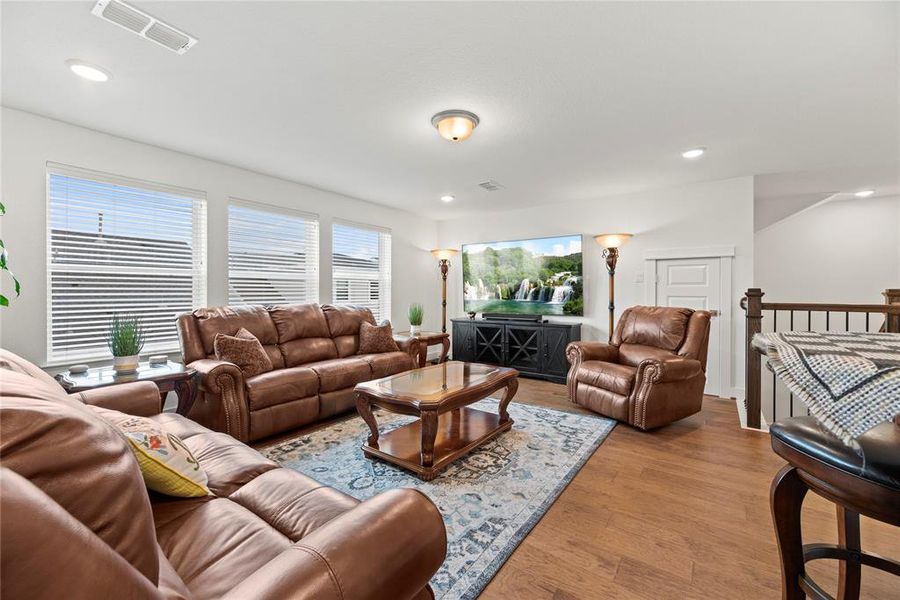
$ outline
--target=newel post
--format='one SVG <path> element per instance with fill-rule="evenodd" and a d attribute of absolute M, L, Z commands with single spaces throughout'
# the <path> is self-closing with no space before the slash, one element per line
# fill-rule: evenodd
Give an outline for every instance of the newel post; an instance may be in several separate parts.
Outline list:
<path fill-rule="evenodd" d="M 885 332 L 900 333 L 900 314 L 886 314 L 885 319 Z M 900 304 L 900 289 L 894 288 L 896 289 L 887 289 L 882 292 L 885 300 L 885 304 Z"/>
<path fill-rule="evenodd" d="M 752 340 L 755 334 L 762 332 L 762 298 L 764 294 L 759 288 L 749 288 L 742 303 L 746 313 L 745 366 L 745 406 L 747 413 L 747 426 L 753 428 L 760 428 L 761 424 L 761 356 L 752 346 Z"/>

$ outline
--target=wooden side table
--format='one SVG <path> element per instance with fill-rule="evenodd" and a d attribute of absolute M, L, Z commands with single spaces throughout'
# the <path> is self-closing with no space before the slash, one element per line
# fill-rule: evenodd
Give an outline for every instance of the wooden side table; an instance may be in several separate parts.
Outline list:
<path fill-rule="evenodd" d="M 408 339 L 413 338 L 418 339 L 421 343 L 421 347 L 419 355 L 419 367 L 425 367 L 427 360 L 427 348 L 430 346 L 442 345 L 441 355 L 440 353 L 439 363 L 446 362 L 450 347 L 450 337 L 448 333 L 434 332 L 420 332 L 414 335 L 408 331 L 394 333 L 398 337 Z"/>
<path fill-rule="evenodd" d="M 179 363 L 169 361 L 165 364 L 151 365 L 147 362 L 140 362 L 137 372 L 123 375 L 117 374 L 111 365 L 88 369 L 87 373 L 75 374 L 65 371 L 56 375 L 56 379 L 68 393 L 75 393 L 101 387 L 138 381 L 153 381 L 160 389 L 160 412 L 164 407 L 166 394 L 171 391 L 175 392 L 178 398 L 177 413 L 185 416 L 190 410 L 196 397 L 197 390 L 196 371 Z"/>

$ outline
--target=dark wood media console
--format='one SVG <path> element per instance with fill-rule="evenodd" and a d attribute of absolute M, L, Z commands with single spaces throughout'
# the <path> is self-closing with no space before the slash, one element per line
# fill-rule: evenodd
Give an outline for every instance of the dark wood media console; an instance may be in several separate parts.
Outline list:
<path fill-rule="evenodd" d="M 499 365 L 517 369 L 522 376 L 541 378 L 564 384 L 569 366 L 565 356 L 565 349 L 568 343 L 580 340 L 581 324 L 552 323 L 522 320 L 453 318 L 452 323 L 452 352 L 454 360 Z"/>

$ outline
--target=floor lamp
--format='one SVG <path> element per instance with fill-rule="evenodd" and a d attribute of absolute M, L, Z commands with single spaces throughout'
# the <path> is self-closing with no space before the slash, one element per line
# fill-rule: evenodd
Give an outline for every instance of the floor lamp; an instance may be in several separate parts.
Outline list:
<path fill-rule="evenodd" d="M 626 233 L 614 233 L 610 234 L 603 234 L 595 236 L 595 240 L 603 249 L 603 256 L 606 260 L 606 264 L 609 275 L 609 306 L 608 304 L 609 318 L 608 328 L 609 334 L 609 340 L 611 341 L 613 333 L 614 323 L 615 301 L 615 270 L 620 247 L 626 244 L 633 235 Z"/>
<path fill-rule="evenodd" d="M 446 334 L 447 308 L 447 277 L 450 264 L 449 259 L 456 255 L 458 251 L 454 249 L 435 249 L 431 251 L 432 255 L 439 260 L 439 264 L 442 281 L 442 327 L 441 332 Z"/>

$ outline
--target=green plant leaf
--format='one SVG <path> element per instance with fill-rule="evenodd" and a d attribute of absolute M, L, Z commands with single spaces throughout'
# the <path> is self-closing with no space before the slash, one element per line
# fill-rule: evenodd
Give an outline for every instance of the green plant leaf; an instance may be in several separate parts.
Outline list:
<path fill-rule="evenodd" d="M 8 298 L 4 295 L 0 294 L 0 306 L 9 306 L 9 302 Z"/>
<path fill-rule="evenodd" d="M 0 216 L 5 215 L 6 211 L 5 206 L 1 201 L 0 203 Z"/>

